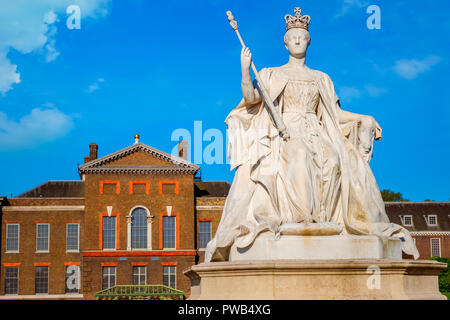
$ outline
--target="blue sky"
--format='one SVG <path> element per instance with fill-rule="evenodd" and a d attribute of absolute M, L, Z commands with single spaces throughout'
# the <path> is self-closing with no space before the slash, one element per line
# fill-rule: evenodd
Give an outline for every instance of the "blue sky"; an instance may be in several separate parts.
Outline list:
<path fill-rule="evenodd" d="M 240 45 L 226 18 L 225 11 L 232 10 L 245 41 L 252 51 L 257 68 L 283 65 L 288 57 L 282 39 L 285 31 L 284 16 L 298 6 L 311 17 L 310 32 L 312 40 L 307 57 L 307 66 L 326 72 L 332 78 L 344 109 L 374 116 L 383 129 L 383 140 L 376 142 L 371 166 L 380 187 L 402 192 L 405 197 L 414 201 L 429 199 L 448 202 L 450 195 L 449 145 L 450 93 L 447 82 L 449 78 L 450 21 L 447 16 L 450 6 L 449 1 L 376 1 L 354 0 L 255 1 L 219 0 L 173 1 L 113 0 L 0 0 L 0 165 L 2 172 L 0 195 L 16 195 L 48 180 L 78 180 L 77 167 L 88 153 L 88 144 L 95 141 L 99 146 L 99 157 L 131 145 L 136 131 L 141 135 L 141 142 L 170 153 L 176 143 L 170 139 L 175 129 L 184 128 L 194 133 L 194 121 L 202 121 L 202 130 L 218 129 L 225 135 L 224 119 L 240 100 Z M 201 164 L 203 180 L 233 180 L 227 164 Z M 81 29 L 68 30 L 66 8 L 72 4 L 80 5 L 81 12 Z M 369 30 L 366 25 L 368 5 L 379 5 L 381 12 L 381 29 Z"/>

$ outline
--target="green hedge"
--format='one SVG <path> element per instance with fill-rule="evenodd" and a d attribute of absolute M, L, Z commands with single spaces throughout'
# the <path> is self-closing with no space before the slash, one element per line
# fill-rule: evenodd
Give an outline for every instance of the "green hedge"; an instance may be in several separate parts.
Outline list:
<path fill-rule="evenodd" d="M 450 292 L 450 281 L 449 264 L 450 260 L 449 258 L 433 257 L 432 256 L 431 260 L 433 260 L 444 263 L 447 263 L 447 268 L 442 271 L 439 275 L 439 288 L 440 292 Z"/>

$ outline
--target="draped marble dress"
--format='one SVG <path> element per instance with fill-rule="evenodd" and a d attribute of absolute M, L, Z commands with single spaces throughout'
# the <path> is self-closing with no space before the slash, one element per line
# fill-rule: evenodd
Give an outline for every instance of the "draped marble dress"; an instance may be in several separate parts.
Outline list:
<path fill-rule="evenodd" d="M 332 222 L 342 226 L 342 234 L 376 235 L 380 237 L 398 237 L 403 239 L 402 250 L 418 258 L 418 252 L 408 231 L 400 226 L 389 222 L 379 190 L 370 168 L 357 149 L 343 134 L 338 115 L 340 106 L 331 81 L 326 74 L 308 68 L 308 79 L 292 78 L 284 67 L 261 69 L 260 76 L 285 124 L 291 137 L 287 142 L 281 139 L 261 98 L 256 103 L 248 104 L 243 100 L 230 114 L 226 120 L 228 126 L 229 150 L 231 169 L 236 168 L 235 178 L 229 192 L 215 237 L 208 243 L 204 262 L 228 260 L 229 250 L 233 242 L 239 248 L 248 247 L 261 232 L 271 232 L 276 236 L 283 224 L 305 222 Z"/>

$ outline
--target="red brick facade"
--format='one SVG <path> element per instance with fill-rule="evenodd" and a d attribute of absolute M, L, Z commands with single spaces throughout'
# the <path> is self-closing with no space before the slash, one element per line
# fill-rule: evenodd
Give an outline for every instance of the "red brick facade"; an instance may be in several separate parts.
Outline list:
<path fill-rule="evenodd" d="M 0 293 L 5 298 L 14 296 L 5 295 L 6 268 L 18 267 L 18 284 L 17 297 L 32 298 L 73 298 L 94 299 L 94 293 L 102 290 L 103 281 L 102 272 L 105 267 L 115 267 L 115 285 L 129 285 L 133 283 L 133 267 L 143 267 L 145 272 L 145 284 L 163 284 L 163 269 L 170 266 L 175 272 L 175 281 L 172 286 L 189 296 L 190 286 L 188 279 L 183 275 L 182 271 L 199 261 L 198 239 L 196 233 L 198 221 L 197 217 L 194 176 L 199 168 L 182 159 L 175 159 L 164 153 L 139 143 L 99 159 L 92 155 L 86 158 L 87 163 L 79 168 L 82 180 L 78 182 L 49 182 L 15 198 L 5 199 L 1 207 L 2 213 Z M 147 214 L 143 223 L 146 227 L 147 240 L 144 248 L 135 249 L 132 245 L 132 214 L 136 208 Z M 79 266 L 81 278 L 78 294 L 66 294 L 66 268 L 71 265 Z M 49 224 L 49 252 L 36 252 L 36 227 L 38 223 Z M 6 229 L 8 224 L 19 224 L 19 252 L 6 251 Z M 77 223 L 79 227 L 79 248 L 77 252 L 66 251 L 67 223 Z M 48 295 L 37 295 L 36 267 L 48 267 Z M 173 217 L 174 241 L 170 248 L 164 248 L 164 217 Z M 113 231 L 107 234 L 102 224 L 111 217 L 115 217 L 115 225 L 109 224 Z M 115 238 L 115 244 L 113 249 L 103 247 L 103 235 L 109 239 Z M 219 211 L 211 216 L 215 228 L 218 222 Z M 218 201 L 222 206 L 225 198 L 220 196 Z M 79 197 L 68 197 L 67 194 L 77 194 Z M 206 217 L 202 210 L 201 217 Z"/>
<path fill-rule="evenodd" d="M 227 193 L 230 186 L 228 182 L 201 182 L 194 178 L 199 167 L 139 143 L 97 160 L 97 146 L 91 143 L 91 155 L 86 157 L 87 163 L 79 167 L 80 181 L 50 181 L 15 198 L 0 198 L 1 228 L 0 299 L 15 298 L 94 299 L 94 293 L 102 290 L 104 286 L 103 271 L 114 272 L 114 280 L 111 285 L 129 285 L 133 283 L 133 268 L 140 267 L 141 276 L 145 284 L 164 284 L 163 270 L 174 271 L 172 286 L 181 291 L 188 297 L 190 293 L 190 284 L 183 271 L 192 265 L 204 261 L 205 241 L 214 236 L 220 221 Z M 386 210 L 391 221 L 404 226 L 403 216 L 411 217 L 411 225 L 405 225 L 415 239 L 422 260 L 431 257 L 431 239 L 440 239 L 433 242 L 435 254 L 438 248 L 441 257 L 450 257 L 450 202 L 431 203 L 386 203 Z M 77 293 L 66 291 L 66 271 L 72 265 L 80 268 L 80 286 Z M 140 223 L 143 228 L 139 250 L 133 247 L 133 215 L 135 209 L 146 215 Z M 37 250 L 37 225 L 49 225 L 48 251 Z M 7 250 L 7 225 L 18 226 L 18 250 Z M 76 250 L 68 246 L 68 225 L 78 225 L 78 244 Z M 42 275 L 37 275 L 36 270 L 48 270 L 48 294 L 37 295 Z M 13 291 L 10 278 L 6 286 L 7 271 L 18 270 L 16 295 L 6 295 L 6 287 Z M 164 227 L 165 216 L 172 220 L 170 237 L 164 237 Z M 426 225 L 429 215 L 436 216 L 436 224 Z M 200 242 L 200 223 L 205 223 L 207 232 L 203 231 Z M 166 240 L 170 247 L 163 247 Z"/>

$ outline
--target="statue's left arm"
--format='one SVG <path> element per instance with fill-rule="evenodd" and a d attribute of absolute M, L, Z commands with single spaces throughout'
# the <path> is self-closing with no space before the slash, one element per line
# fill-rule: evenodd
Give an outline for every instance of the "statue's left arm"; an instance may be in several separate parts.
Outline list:
<path fill-rule="evenodd" d="M 326 99 L 330 99 L 330 105 L 334 106 L 334 110 L 333 114 L 335 116 L 341 132 L 346 139 L 352 143 L 359 152 L 364 160 L 368 163 L 372 157 L 373 141 L 381 139 L 381 128 L 375 119 L 372 116 L 353 113 L 342 109 L 332 81 L 328 75 L 319 71 L 317 73 L 324 87 L 323 91 Z"/>
<path fill-rule="evenodd" d="M 339 121 L 342 132 L 355 146 L 359 151 L 362 157 L 368 162 L 371 160 L 373 151 L 373 141 L 382 139 L 382 130 L 378 123 L 372 116 L 353 113 L 345 110 L 339 109 Z"/>
<path fill-rule="evenodd" d="M 345 123 L 351 121 L 364 121 L 368 124 L 372 123 L 376 130 L 375 135 L 376 135 L 375 140 L 377 140 L 381 139 L 381 128 L 374 118 L 368 115 L 365 115 L 353 113 L 342 109 L 340 109 L 339 114 L 339 122 L 341 123 Z"/>

